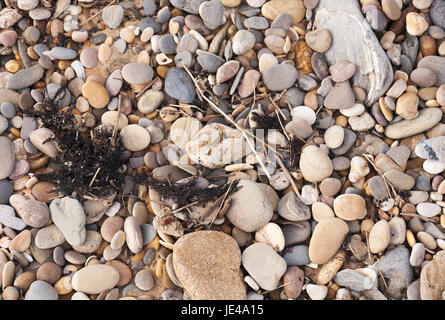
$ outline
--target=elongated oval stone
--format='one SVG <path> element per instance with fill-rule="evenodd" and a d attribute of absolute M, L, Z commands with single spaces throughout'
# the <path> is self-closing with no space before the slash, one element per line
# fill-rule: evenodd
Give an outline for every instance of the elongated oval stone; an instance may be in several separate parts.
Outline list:
<path fill-rule="evenodd" d="M 435 126 L 441 119 L 443 114 L 441 109 L 437 108 L 427 108 L 419 111 L 419 114 L 417 118 L 410 120 L 403 120 L 393 124 L 388 125 L 385 129 L 385 135 L 392 139 L 399 139 L 409 137 L 425 131 Z"/>
<path fill-rule="evenodd" d="M 34 65 L 34 66 L 20 71 L 15 74 L 7 81 L 6 86 L 7 89 L 12 89 L 16 90 L 26 88 L 32 85 L 38 81 L 42 78 L 44 73 L 44 69 L 39 65 Z"/>

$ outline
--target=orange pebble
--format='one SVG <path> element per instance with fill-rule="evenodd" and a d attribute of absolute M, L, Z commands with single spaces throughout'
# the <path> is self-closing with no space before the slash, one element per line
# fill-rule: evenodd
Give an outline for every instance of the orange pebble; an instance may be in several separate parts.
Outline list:
<path fill-rule="evenodd" d="M 160 149 L 160 145 L 158 144 L 152 144 L 154 145 L 149 145 L 148 150 L 148 152 L 158 153 Z"/>

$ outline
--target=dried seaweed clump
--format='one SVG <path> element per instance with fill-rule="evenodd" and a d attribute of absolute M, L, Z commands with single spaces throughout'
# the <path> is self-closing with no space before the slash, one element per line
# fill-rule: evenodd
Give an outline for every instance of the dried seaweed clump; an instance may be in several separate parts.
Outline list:
<path fill-rule="evenodd" d="M 63 86 L 53 100 L 49 98 L 46 91 L 44 100 L 39 109 L 33 111 L 34 116 L 40 118 L 45 126 L 53 131 L 55 135 L 53 139 L 56 143 L 59 150 L 56 158 L 52 160 L 53 172 L 38 175 L 39 179 L 56 183 L 59 192 L 65 195 L 72 195 L 78 198 L 91 197 L 106 197 L 121 192 L 124 181 L 124 175 L 121 168 L 123 163 L 120 157 L 121 151 L 118 144 L 113 143 L 111 130 L 103 129 L 99 127 L 92 130 L 85 130 L 85 126 L 80 125 L 71 112 L 71 106 L 64 111 L 58 110 L 57 101 L 64 92 Z"/>
<path fill-rule="evenodd" d="M 202 204 L 216 199 L 226 194 L 228 196 L 239 189 L 237 186 L 238 180 L 234 181 L 232 185 L 226 184 L 220 186 L 205 188 L 201 188 L 197 187 L 197 179 L 193 178 L 186 182 L 178 184 L 179 183 L 172 184 L 168 183 L 150 182 L 149 186 L 155 189 L 160 194 L 162 198 L 171 200 L 177 204 L 179 208 L 184 207 L 193 203 L 198 204 Z"/>

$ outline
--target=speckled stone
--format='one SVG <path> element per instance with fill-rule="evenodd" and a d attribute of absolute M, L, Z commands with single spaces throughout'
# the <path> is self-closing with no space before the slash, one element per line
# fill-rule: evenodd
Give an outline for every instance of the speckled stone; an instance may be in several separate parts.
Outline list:
<path fill-rule="evenodd" d="M 246 299 L 246 290 L 240 276 L 241 253 L 237 243 L 233 238 L 221 232 L 215 231 L 199 231 L 185 235 L 178 239 L 174 245 L 173 254 L 173 263 L 176 274 L 178 278 L 185 287 L 188 293 L 192 299 L 217 299 L 242 300 Z"/>

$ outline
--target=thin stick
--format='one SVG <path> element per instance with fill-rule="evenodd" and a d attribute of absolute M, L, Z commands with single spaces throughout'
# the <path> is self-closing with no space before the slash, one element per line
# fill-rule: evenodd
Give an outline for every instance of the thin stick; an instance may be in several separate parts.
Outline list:
<path fill-rule="evenodd" d="M 224 196 L 223 200 L 222 200 L 217 212 L 214 216 L 210 224 L 210 228 L 211 227 L 214 221 L 218 215 L 220 211 L 224 205 L 224 203 L 228 195 L 235 180 L 232 180 L 232 181 L 227 190 Z"/>
<path fill-rule="evenodd" d="M 273 147 L 268 144 L 263 140 L 252 133 L 241 127 L 230 118 L 226 113 L 213 103 L 210 99 L 205 96 L 196 81 L 196 80 L 186 66 L 184 66 L 185 70 L 188 72 L 194 83 L 197 88 L 199 95 L 197 96 L 201 96 L 210 104 L 222 115 L 230 122 L 239 130 L 244 133 L 247 134 L 261 142 L 264 145 L 273 151 L 278 156 L 281 158 L 284 156 L 277 152 L 276 148 Z"/>
<path fill-rule="evenodd" d="M 196 201 L 191 203 L 190 203 L 180 208 L 176 209 L 175 210 L 171 212 L 173 214 L 177 212 L 182 211 L 182 210 L 192 206 L 200 202 Z"/>
<path fill-rule="evenodd" d="M 272 290 L 265 291 L 260 294 L 263 295 L 276 290 L 284 287 L 290 284 L 291 282 L 292 281 L 288 282 L 287 282 L 283 284 Z"/>
<path fill-rule="evenodd" d="M 159 77 L 157 77 L 152 81 L 145 87 L 136 95 L 136 98 L 138 98 L 148 89 L 157 81 L 159 80 Z"/>
<path fill-rule="evenodd" d="M 275 112 L 276 114 L 281 127 L 286 137 L 289 141 L 291 140 L 287 132 L 287 131 L 283 125 L 281 119 L 280 120 L 279 114 L 277 110 L 275 110 Z"/>
<path fill-rule="evenodd" d="M 101 169 L 101 167 L 99 167 L 96 171 L 89 185 L 90 189 L 95 180 L 98 174 Z"/>
<path fill-rule="evenodd" d="M 204 95 L 192 74 L 186 66 L 184 66 L 185 70 L 188 72 L 194 83 L 196 87 L 203 99 L 204 99 L 210 104 L 230 122 L 239 130 L 241 131 L 249 146 L 259 161 L 260 164 L 263 170 L 268 178 L 271 179 L 270 175 L 267 170 L 259 155 L 252 144 L 252 143 L 246 134 L 246 129 L 242 128 L 234 121 L 222 110 L 220 108 Z"/>
<path fill-rule="evenodd" d="M 245 134 L 246 132 L 256 138 L 256 136 L 242 128 L 234 121 L 222 110 L 217 106 L 209 99 L 205 96 L 204 96 L 195 79 L 189 70 L 185 65 L 184 68 L 188 72 L 199 92 L 206 101 L 210 104 L 219 112 L 231 123 L 239 130 L 243 133 L 250 147 L 250 142 L 248 138 L 247 138 Z M 302 202 L 303 200 L 293 179 L 288 170 L 284 165 L 281 159 L 282 155 L 278 153 L 276 149 L 271 147 L 261 139 L 257 138 L 258 141 L 262 142 L 265 146 L 270 148 L 271 150 L 275 152 L 277 156 L 276 159 L 286 176 L 286 177 L 290 182 L 295 193 Z M 258 157 L 259 162 L 269 179 L 271 178 L 260 158 Z M 255 155 L 258 156 L 256 150 L 251 146 L 252 149 Z"/>
<path fill-rule="evenodd" d="M 116 2 L 116 0 L 113 0 L 113 1 L 99 11 L 95 14 L 80 24 L 80 26 L 81 26 L 87 23 L 103 12 L 104 10 Z"/>
<path fill-rule="evenodd" d="M 272 103 L 272 104 L 278 112 L 282 115 L 285 120 L 287 120 L 287 118 L 280 108 L 279 108 L 270 96 L 269 97 L 269 98 Z"/>

